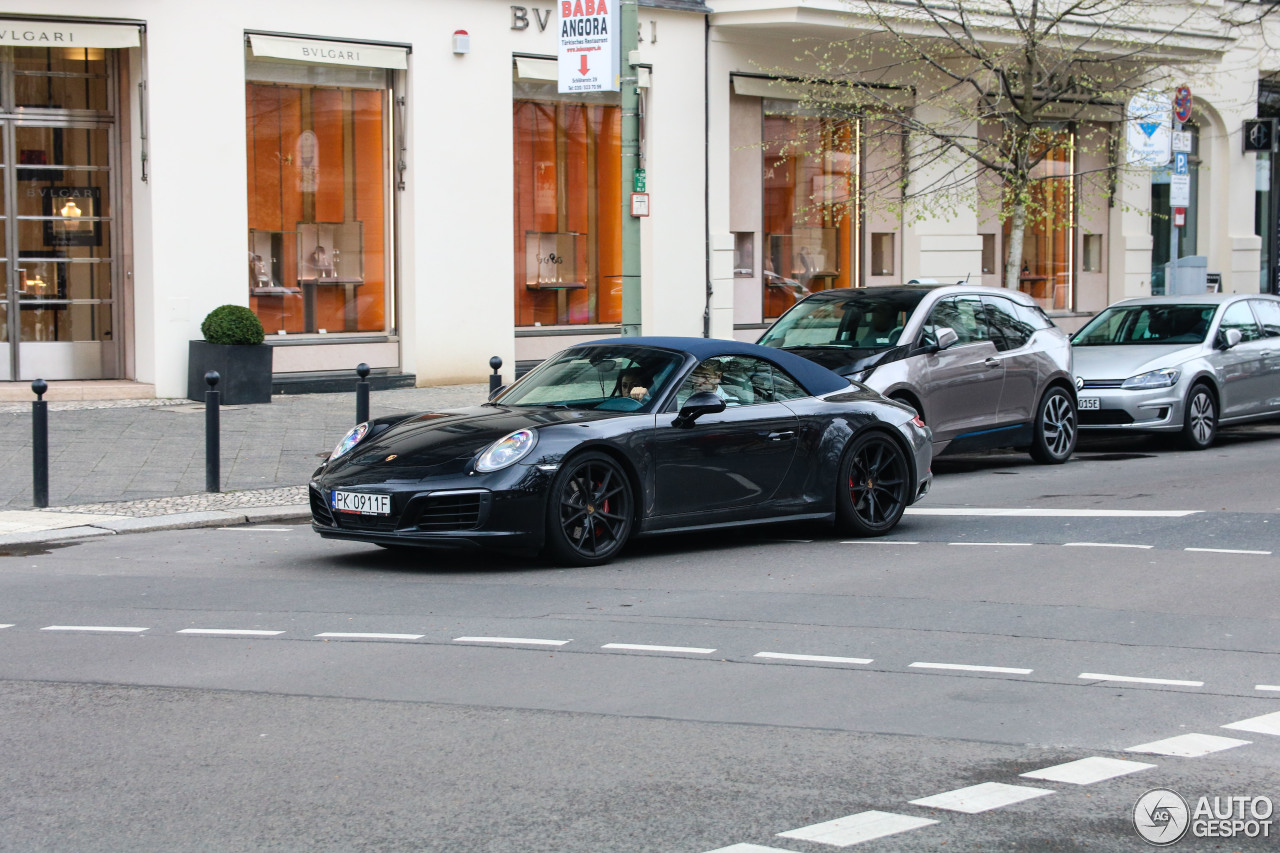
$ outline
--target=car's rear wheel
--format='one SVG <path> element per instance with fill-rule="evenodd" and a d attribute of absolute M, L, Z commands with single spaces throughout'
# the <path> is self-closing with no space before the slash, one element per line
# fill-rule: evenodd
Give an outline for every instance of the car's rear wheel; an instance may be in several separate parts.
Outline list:
<path fill-rule="evenodd" d="M 1033 428 L 1033 439 L 1029 455 L 1040 464 L 1061 464 L 1067 461 L 1074 451 L 1078 434 L 1078 420 L 1076 406 L 1070 395 L 1061 387 L 1053 387 L 1046 392 L 1040 401 Z"/>
<path fill-rule="evenodd" d="M 569 459 L 561 468 L 553 482 L 548 496 L 546 526 L 546 556 L 558 564 L 578 566 L 600 565 L 614 558 L 627 543 L 633 524 L 633 493 L 629 479 L 619 464 L 604 453 L 587 453 Z"/>
<path fill-rule="evenodd" d="M 855 438 L 843 456 L 837 482 L 837 521 L 841 532 L 860 537 L 880 536 L 890 532 L 900 519 L 911 496 L 910 467 L 906 454 L 898 443 L 884 433 L 870 432 Z"/>
<path fill-rule="evenodd" d="M 1218 419 L 1216 401 L 1211 390 L 1203 383 L 1198 383 L 1190 390 L 1184 409 L 1184 423 L 1180 436 L 1181 445 L 1190 450 L 1203 450 L 1212 445 L 1216 437 Z"/>

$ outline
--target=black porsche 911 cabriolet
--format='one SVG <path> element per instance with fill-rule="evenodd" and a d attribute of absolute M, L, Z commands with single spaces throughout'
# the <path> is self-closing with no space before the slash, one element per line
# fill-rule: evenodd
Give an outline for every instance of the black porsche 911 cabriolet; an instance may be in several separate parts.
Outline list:
<path fill-rule="evenodd" d="M 353 428 L 314 474 L 309 487 L 314 529 L 323 536 L 390 546 L 482 546 L 541 553 L 561 565 L 596 565 L 614 558 L 632 536 L 801 519 L 832 520 L 846 535 L 871 536 L 886 534 L 930 485 L 930 433 L 913 411 L 799 356 L 775 349 L 731 341 L 696 338 L 629 337 L 574 346 L 550 358 L 487 403 L 464 409 L 376 418 Z"/>

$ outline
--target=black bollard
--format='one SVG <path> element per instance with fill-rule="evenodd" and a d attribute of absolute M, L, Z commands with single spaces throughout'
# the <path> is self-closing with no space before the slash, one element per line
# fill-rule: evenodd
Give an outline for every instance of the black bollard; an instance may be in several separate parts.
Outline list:
<path fill-rule="evenodd" d="M 493 356 L 489 361 L 489 365 L 494 373 L 489 378 L 489 390 L 490 398 L 499 389 L 502 387 L 502 378 L 499 372 L 503 363 L 501 358 L 497 356 Z"/>
<path fill-rule="evenodd" d="M 204 378 L 209 387 L 205 395 L 206 407 L 206 492 L 220 493 L 220 393 L 215 389 L 221 377 L 217 371 L 208 371 Z"/>
<path fill-rule="evenodd" d="M 356 370 L 359 380 L 356 385 L 356 424 L 364 423 L 369 420 L 370 400 L 370 384 L 366 379 L 372 370 L 367 363 L 362 363 L 357 366 Z"/>
<path fill-rule="evenodd" d="M 30 385 L 37 398 L 32 404 L 33 452 L 33 503 L 35 507 L 44 508 L 48 507 L 48 435 L 47 402 L 42 399 L 47 390 L 47 383 L 42 379 L 36 379 Z"/>

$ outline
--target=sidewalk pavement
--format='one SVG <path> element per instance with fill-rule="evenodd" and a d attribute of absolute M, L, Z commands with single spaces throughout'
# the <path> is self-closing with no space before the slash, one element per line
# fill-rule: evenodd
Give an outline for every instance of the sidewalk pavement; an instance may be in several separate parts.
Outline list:
<path fill-rule="evenodd" d="M 355 421 L 354 381 L 352 393 L 274 396 L 270 404 L 221 407 L 221 493 L 205 493 L 204 404 L 180 399 L 95 399 L 91 388 L 77 398 L 48 403 L 49 441 L 49 508 L 33 509 L 31 403 L 0 403 L 0 427 L 7 438 L 0 450 L 0 546 L 31 547 L 50 542 L 143 531 L 307 520 L 310 516 L 306 486 L 312 472 Z M 475 405 L 487 399 L 488 385 L 474 384 L 376 391 L 371 394 L 370 416 Z"/>

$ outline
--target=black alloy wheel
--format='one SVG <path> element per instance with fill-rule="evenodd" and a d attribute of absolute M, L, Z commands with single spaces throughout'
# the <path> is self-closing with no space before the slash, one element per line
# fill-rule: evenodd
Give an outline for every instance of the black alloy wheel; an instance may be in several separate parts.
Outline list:
<path fill-rule="evenodd" d="M 625 545 L 630 535 L 633 522 L 633 494 L 628 476 L 613 459 L 602 453 L 588 453 L 573 458 L 564 463 L 552 484 L 547 503 L 547 555 L 558 564 L 578 566 L 600 565 L 612 559 Z"/>
<path fill-rule="evenodd" d="M 911 497 L 910 466 L 905 453 L 897 442 L 884 433 L 872 432 L 855 438 L 844 454 L 837 483 L 837 520 L 841 532 L 861 537 L 879 536 L 888 533 L 899 521 Z"/>
<path fill-rule="evenodd" d="M 1042 464 L 1061 464 L 1067 461 L 1074 451 L 1078 435 L 1078 422 L 1076 406 L 1070 394 L 1061 387 L 1053 387 L 1048 390 L 1041 400 L 1037 411 L 1030 454 L 1033 460 Z"/>
<path fill-rule="evenodd" d="M 1183 447 L 1190 450 L 1203 450 L 1212 445 L 1216 437 L 1218 416 L 1214 395 L 1207 385 L 1202 382 L 1193 386 L 1184 405 L 1184 422 L 1180 437 Z"/>

